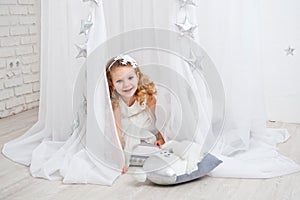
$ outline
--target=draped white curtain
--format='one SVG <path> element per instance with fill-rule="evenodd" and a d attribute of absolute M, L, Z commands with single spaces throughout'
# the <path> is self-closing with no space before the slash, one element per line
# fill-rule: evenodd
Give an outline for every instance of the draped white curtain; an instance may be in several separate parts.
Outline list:
<path fill-rule="evenodd" d="M 300 73 L 300 67 L 299 69 L 300 59 L 299 49 L 300 43 L 300 23 L 299 25 L 300 14 L 298 11 L 300 8 L 300 1 L 294 0 L 283 1 L 277 0 L 267 0 L 261 2 L 262 11 L 261 14 L 262 15 L 261 20 L 263 25 L 262 29 L 262 63 L 264 72 L 265 94 L 267 113 L 268 119 L 292 123 L 300 123 L 300 107 L 298 102 L 300 102 L 300 80 L 298 76 Z M 287 55 L 286 50 L 289 46 L 294 50 L 293 55 Z M 272 9 L 269 8 L 272 3 Z"/>
<path fill-rule="evenodd" d="M 259 1 L 233 0 L 224 2 L 215 0 L 209 1 L 199 0 L 196 7 L 180 8 L 177 0 L 149 0 L 145 1 L 135 0 L 109 0 L 101 2 L 98 6 L 91 1 L 87 2 L 68 0 L 56 0 L 50 1 L 42 0 L 42 9 L 41 91 L 39 121 L 24 135 L 6 144 L 3 149 L 4 155 L 16 162 L 29 165 L 33 176 L 51 179 L 62 179 L 67 183 L 93 183 L 109 185 L 119 176 L 121 172 L 108 168 L 99 162 L 85 149 L 86 116 L 82 110 L 84 105 L 85 86 L 76 84 L 80 70 L 84 70 L 84 58 L 75 59 L 77 52 L 75 44 L 81 44 L 85 42 L 83 35 L 79 35 L 80 21 L 92 13 L 93 25 L 89 34 L 89 39 L 87 45 L 88 55 L 103 41 L 124 31 L 146 27 L 153 27 L 176 30 L 174 23 L 182 23 L 186 12 L 194 25 L 198 23 L 198 27 L 194 33 L 195 40 L 204 48 L 215 63 L 224 84 L 226 99 L 226 121 L 223 134 L 212 152 L 225 162 L 210 174 L 214 176 L 227 177 L 267 178 L 296 172 L 300 170 L 299 165 L 276 152 L 276 144 L 288 140 L 288 133 L 284 130 L 271 130 L 265 128 L 265 112 L 263 103 L 262 80 L 260 69 L 260 8 Z"/>
<path fill-rule="evenodd" d="M 215 150 L 221 152 L 220 158 L 225 163 L 212 172 L 212 176 L 240 177 L 270 177 L 298 171 L 300 167 L 287 159 L 276 151 L 276 144 L 287 140 L 289 136 L 286 130 L 280 130 L 266 129 L 265 124 L 266 118 L 264 102 L 261 61 L 261 30 L 263 25 L 261 19 L 261 6 L 260 1 L 237 1 L 233 0 L 229 2 L 211 1 L 207 2 L 201 0 L 197 15 L 198 22 L 200 27 L 198 30 L 200 42 L 214 61 L 222 77 L 225 89 L 226 101 L 226 112 L 227 116 L 223 134 Z"/>

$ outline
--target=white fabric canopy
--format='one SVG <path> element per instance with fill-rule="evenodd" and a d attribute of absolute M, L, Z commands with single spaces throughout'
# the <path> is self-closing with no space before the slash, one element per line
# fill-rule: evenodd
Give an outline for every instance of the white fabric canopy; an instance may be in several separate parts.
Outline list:
<path fill-rule="evenodd" d="M 6 144 L 3 149 L 4 155 L 16 162 L 30 166 L 31 174 L 36 177 L 41 177 L 49 179 L 62 179 L 66 183 L 92 183 L 110 185 L 120 175 L 120 171 L 108 167 L 89 151 L 96 145 L 89 142 L 96 138 L 90 135 L 86 135 L 86 130 L 91 128 L 86 120 L 85 106 L 86 86 L 81 84 L 85 79 L 84 75 L 85 67 L 84 58 L 75 59 L 77 53 L 75 45 L 85 43 L 84 35 L 79 35 L 80 21 L 92 13 L 93 25 L 90 31 L 87 46 L 88 56 L 106 39 L 126 31 L 146 27 L 152 27 L 177 30 L 174 23 L 182 23 L 187 13 L 192 23 L 199 25 L 194 33 L 195 41 L 203 47 L 215 63 L 224 84 L 226 99 L 226 119 L 223 134 L 212 152 L 224 162 L 210 174 L 219 177 L 264 178 L 279 176 L 299 171 L 300 167 L 289 159 L 279 154 L 276 150 L 276 144 L 288 140 L 288 133 L 284 130 L 273 130 L 265 128 L 265 114 L 261 84 L 260 62 L 259 1 L 234 0 L 229 2 L 211 1 L 197 1 L 198 7 L 181 8 L 178 2 L 170 0 L 150 0 L 146 1 L 134 0 L 119 1 L 115 0 L 105 1 L 98 6 L 92 2 L 86 2 L 67 0 L 56 0 L 50 1 L 42 0 L 42 13 L 41 90 L 39 121 L 26 133 L 21 137 Z M 123 160 L 119 158 L 114 163 L 116 168 L 120 168 Z M 208 105 L 204 101 L 203 110 Z M 87 60 L 87 68 L 89 63 L 94 61 Z M 108 51 L 107 55 L 114 54 Z M 88 104 L 91 97 L 88 95 Z"/>

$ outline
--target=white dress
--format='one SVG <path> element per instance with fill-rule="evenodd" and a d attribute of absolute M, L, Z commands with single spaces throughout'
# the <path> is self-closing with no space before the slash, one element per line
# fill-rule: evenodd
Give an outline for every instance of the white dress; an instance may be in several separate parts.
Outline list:
<path fill-rule="evenodd" d="M 124 101 L 120 97 L 119 103 L 121 111 L 121 131 L 124 144 L 124 149 L 126 164 L 129 165 L 130 158 L 134 149 L 142 142 L 151 143 L 149 144 L 154 144 L 156 137 L 159 132 L 155 125 L 156 121 L 156 117 L 147 106 L 147 101 L 142 106 L 136 100 L 133 105 L 127 106 Z"/>

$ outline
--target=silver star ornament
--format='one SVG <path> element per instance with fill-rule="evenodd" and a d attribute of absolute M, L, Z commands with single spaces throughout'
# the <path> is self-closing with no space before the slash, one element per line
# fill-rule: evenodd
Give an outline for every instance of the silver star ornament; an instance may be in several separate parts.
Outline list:
<path fill-rule="evenodd" d="M 195 2 L 192 0 L 179 0 L 179 2 L 181 5 L 180 6 L 181 8 L 187 6 L 188 5 L 197 6 Z"/>
<path fill-rule="evenodd" d="M 88 35 L 89 32 L 91 27 L 92 27 L 93 23 L 92 22 L 92 16 L 90 15 L 89 14 L 88 19 L 82 20 L 81 21 L 81 25 L 80 34 L 84 34 L 83 33 L 86 35 Z"/>
<path fill-rule="evenodd" d="M 77 54 L 76 58 L 84 57 L 85 59 L 87 56 L 87 49 L 86 44 L 80 45 L 75 44 L 75 46 L 76 46 L 78 50 L 78 54 Z"/>
<path fill-rule="evenodd" d="M 99 0 L 83 0 L 83 2 L 92 2 L 96 4 L 98 7 L 99 5 Z"/>
<path fill-rule="evenodd" d="M 175 24 L 181 33 L 181 36 L 186 35 L 191 36 L 189 37 L 194 38 L 193 32 L 198 26 L 199 25 L 195 25 L 191 24 L 191 23 L 187 17 L 186 17 L 183 23 L 175 23 Z"/>
<path fill-rule="evenodd" d="M 82 99 L 81 109 L 83 110 L 84 114 L 87 114 L 87 100 L 85 95 L 83 95 L 83 101 Z"/>
<path fill-rule="evenodd" d="M 295 48 L 293 48 L 290 46 L 289 45 L 287 49 L 285 49 L 285 50 L 287 57 L 289 55 L 293 56 L 294 54 Z"/>
<path fill-rule="evenodd" d="M 72 132 L 74 132 L 80 125 L 80 121 L 78 112 L 77 111 L 76 115 L 73 120 L 72 127 Z"/>
<path fill-rule="evenodd" d="M 189 64 L 192 71 L 196 70 L 198 67 L 200 70 L 204 70 L 203 69 L 201 65 L 202 59 L 203 59 L 203 55 L 201 56 L 195 55 L 195 54 L 191 48 L 190 53 L 190 57 L 185 59 L 186 63 L 187 61 L 188 63 Z"/>

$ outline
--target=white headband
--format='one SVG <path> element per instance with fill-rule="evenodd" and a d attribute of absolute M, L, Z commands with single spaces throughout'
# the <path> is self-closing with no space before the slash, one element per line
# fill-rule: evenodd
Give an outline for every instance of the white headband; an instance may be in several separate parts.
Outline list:
<path fill-rule="evenodd" d="M 113 62 L 112 62 L 108 68 L 108 72 L 110 70 L 112 66 L 116 61 L 121 60 L 121 64 L 123 65 L 127 65 L 129 63 L 131 64 L 132 68 L 136 68 L 137 67 L 137 63 L 132 57 L 128 55 L 123 55 L 122 54 L 118 55 L 117 57 L 115 57 Z"/>

